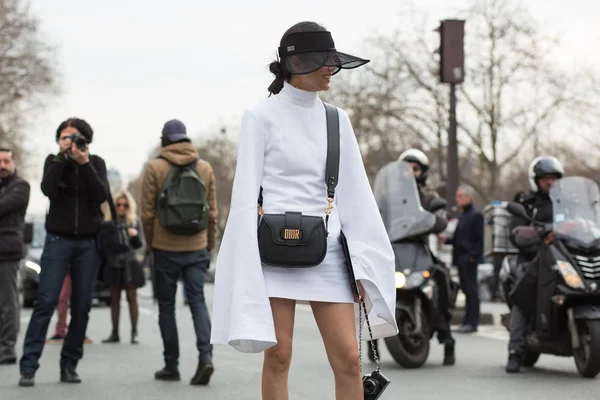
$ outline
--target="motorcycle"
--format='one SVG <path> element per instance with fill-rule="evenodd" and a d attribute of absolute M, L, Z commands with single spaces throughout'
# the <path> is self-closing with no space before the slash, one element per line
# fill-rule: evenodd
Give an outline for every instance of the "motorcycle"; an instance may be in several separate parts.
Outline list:
<path fill-rule="evenodd" d="M 386 346 L 396 362 L 406 368 L 420 368 L 428 358 L 430 346 L 429 342 L 435 332 L 434 323 L 441 314 L 437 307 L 440 290 L 434 278 L 436 271 L 443 272 L 447 267 L 437 259 L 425 241 L 416 239 L 433 231 L 437 220 L 433 213 L 446 207 L 446 202 L 442 199 L 435 199 L 429 210 L 424 210 L 421 206 L 417 186 L 410 165 L 403 161 L 396 161 L 383 168 L 377 176 L 374 187 L 375 196 L 395 254 L 395 283 L 397 291 L 396 308 L 396 319 L 399 330 L 398 336 L 385 338 Z M 444 292 L 450 297 L 448 301 L 453 305 L 455 302 L 458 286 Z"/>
<path fill-rule="evenodd" d="M 539 238 L 547 237 L 548 233 L 554 232 L 554 240 L 543 246 L 526 273 L 521 270 L 525 267 L 518 265 L 516 256 L 505 257 L 500 275 L 502 292 L 511 310 L 514 303 L 531 317 L 526 337 L 526 349 L 522 365 L 530 367 L 536 364 L 541 353 L 569 357 L 573 356 L 579 375 L 593 379 L 600 371 L 600 189 L 592 180 L 582 177 L 564 177 L 551 188 L 550 194 L 553 204 L 553 224 L 543 224 L 531 219 L 520 203 L 508 203 L 507 210 L 513 215 L 530 221 L 535 228 Z M 508 330 L 508 319 L 503 322 Z M 530 267 L 537 264 L 537 269 Z"/>

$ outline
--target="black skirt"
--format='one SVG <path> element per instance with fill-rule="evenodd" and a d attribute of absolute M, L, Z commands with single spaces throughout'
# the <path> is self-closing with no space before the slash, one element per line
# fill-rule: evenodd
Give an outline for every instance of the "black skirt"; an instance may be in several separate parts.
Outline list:
<path fill-rule="evenodd" d="M 139 288 L 145 286 L 145 276 L 142 267 L 138 261 L 130 259 L 128 260 L 116 260 L 106 263 L 104 273 L 104 282 L 108 287 L 132 288 L 130 287 Z"/>

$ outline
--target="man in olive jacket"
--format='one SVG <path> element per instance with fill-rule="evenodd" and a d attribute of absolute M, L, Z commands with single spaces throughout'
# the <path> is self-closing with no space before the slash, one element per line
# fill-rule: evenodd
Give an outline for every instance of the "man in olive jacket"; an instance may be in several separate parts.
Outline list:
<path fill-rule="evenodd" d="M 24 220 L 29 201 L 30 191 L 30 185 L 16 174 L 15 164 L 10 150 L 6 148 L 0 148 L 0 364 L 16 364 L 15 346 L 20 322 L 19 312 L 20 308 L 18 294 L 17 279 L 20 261 L 23 257 L 23 242 Z"/>
<path fill-rule="evenodd" d="M 207 385 L 214 370 L 212 362 L 212 346 L 210 342 L 211 326 L 210 319 L 204 296 L 204 278 L 209 265 L 208 253 L 214 246 L 217 227 L 217 208 L 215 179 L 211 165 L 206 161 L 198 159 L 198 154 L 187 135 L 185 126 L 181 121 L 171 120 L 165 124 L 162 133 L 162 149 L 159 157 L 148 162 L 143 176 L 141 209 L 144 232 L 154 262 L 155 282 L 154 282 L 159 308 L 159 324 L 163 340 L 165 367 L 154 375 L 157 380 L 177 381 L 181 379 L 178 368 L 179 346 L 175 314 L 175 298 L 178 279 L 182 276 L 194 324 L 199 355 L 198 368 L 190 383 L 194 385 Z M 198 233 L 189 235 L 174 234 L 160 224 L 157 206 L 157 201 L 166 178 L 173 165 L 189 165 L 194 163 L 206 190 L 207 215 L 208 221 L 207 228 Z"/>

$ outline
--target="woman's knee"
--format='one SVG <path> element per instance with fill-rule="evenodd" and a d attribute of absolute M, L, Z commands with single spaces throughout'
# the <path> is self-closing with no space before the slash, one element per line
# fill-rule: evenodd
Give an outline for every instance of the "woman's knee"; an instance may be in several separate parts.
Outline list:
<path fill-rule="evenodd" d="M 360 370 L 360 366 L 359 353 L 357 347 L 352 345 L 348 345 L 343 347 L 342 347 L 334 354 L 330 355 L 330 360 L 332 368 L 335 374 L 340 374 L 350 376 L 358 375 Z"/>
<path fill-rule="evenodd" d="M 271 370 L 278 372 L 284 372 L 288 370 L 291 364 L 292 354 L 292 340 L 280 342 L 275 346 L 265 351 L 265 362 Z"/>

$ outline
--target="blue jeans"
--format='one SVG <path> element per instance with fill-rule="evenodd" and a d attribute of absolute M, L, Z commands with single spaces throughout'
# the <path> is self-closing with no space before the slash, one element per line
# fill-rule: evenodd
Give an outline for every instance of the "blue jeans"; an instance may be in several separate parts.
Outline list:
<path fill-rule="evenodd" d="M 166 366 L 170 368 L 178 368 L 179 345 L 175 314 L 177 284 L 181 275 L 186 290 L 195 330 L 200 362 L 209 362 L 212 358 L 212 347 L 210 343 L 211 323 L 204 295 L 204 283 L 205 275 L 209 265 L 209 258 L 206 251 L 176 252 L 154 250 L 154 261 L 157 297 L 159 308 L 159 324 L 164 346 L 164 358 Z"/>
<path fill-rule="evenodd" d="M 20 361 L 20 369 L 22 374 L 34 374 L 39 367 L 39 362 L 44 346 L 49 324 L 57 304 L 65 276 L 69 267 L 72 279 L 71 312 L 71 319 L 66 337 L 62 346 L 60 365 L 61 369 L 70 368 L 76 368 L 78 362 L 83 356 L 83 344 L 85 337 L 94 290 L 101 259 L 95 240 L 91 239 L 72 240 L 48 233 L 40 263 L 41 270 L 38 289 L 38 299 L 29 324 L 24 341 L 23 355 Z"/>

